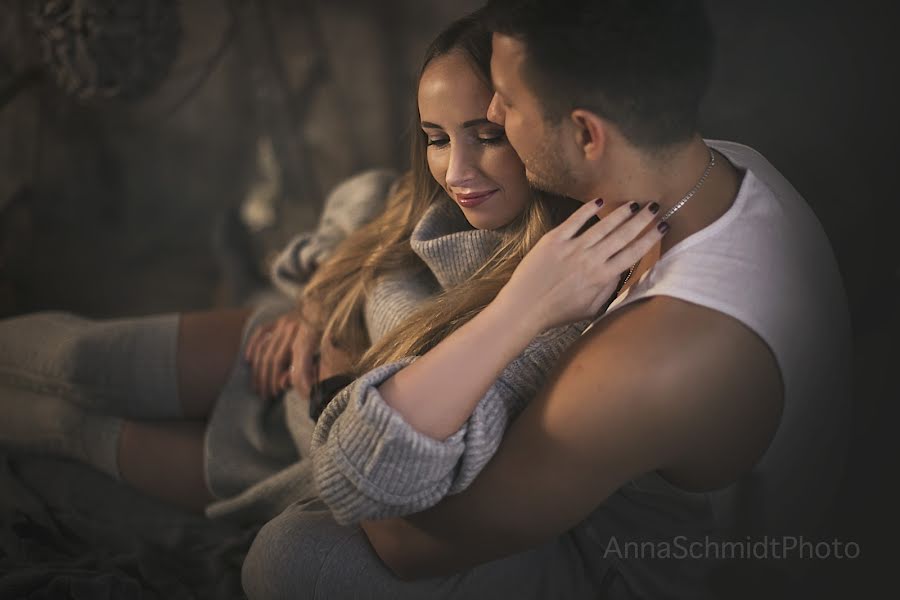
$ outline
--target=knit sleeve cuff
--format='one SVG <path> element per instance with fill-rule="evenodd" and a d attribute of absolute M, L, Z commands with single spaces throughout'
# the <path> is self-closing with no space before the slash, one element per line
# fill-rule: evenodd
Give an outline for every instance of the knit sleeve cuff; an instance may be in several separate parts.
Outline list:
<path fill-rule="evenodd" d="M 449 491 L 458 461 L 463 453 L 466 425 L 447 439 L 440 441 L 421 433 L 408 424 L 399 413 L 386 404 L 376 388 L 401 369 L 415 361 L 417 357 L 409 357 L 378 368 L 364 375 L 342 391 L 329 404 L 319 421 L 313 434 L 312 447 L 315 475 L 321 497 L 329 505 L 338 523 L 352 523 L 367 519 L 404 515 L 422 510 L 438 502 Z"/>
<path fill-rule="evenodd" d="M 270 269 L 270 277 L 273 284 L 280 290 L 290 296 L 296 295 L 311 277 L 324 257 L 340 241 L 328 238 L 315 231 L 300 233 L 290 241 L 274 260 Z"/>

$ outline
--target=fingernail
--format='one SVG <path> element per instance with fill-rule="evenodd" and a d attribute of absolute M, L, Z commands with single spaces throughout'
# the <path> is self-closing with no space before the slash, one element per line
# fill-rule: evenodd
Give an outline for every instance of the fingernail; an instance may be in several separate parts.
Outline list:
<path fill-rule="evenodd" d="M 670 227 L 667 222 L 660 222 L 657 226 L 657 228 L 660 232 L 664 234 L 669 231 Z"/>
<path fill-rule="evenodd" d="M 656 214 L 659 210 L 659 204 L 655 202 L 653 202 L 648 206 L 648 209 L 652 214 Z"/>
<path fill-rule="evenodd" d="M 629 207 L 632 213 L 637 213 L 640 209 L 640 205 L 636 202 L 632 202 Z"/>
<path fill-rule="evenodd" d="M 603 205 L 604 204 L 604 200 L 601 198 L 597 198 L 594 202 L 598 207 Z"/>

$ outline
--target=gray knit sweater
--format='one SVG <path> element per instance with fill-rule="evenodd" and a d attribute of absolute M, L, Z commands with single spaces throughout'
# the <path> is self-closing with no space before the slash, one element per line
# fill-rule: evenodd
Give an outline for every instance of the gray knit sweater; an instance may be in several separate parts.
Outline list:
<path fill-rule="evenodd" d="M 447 495 L 460 492 L 469 486 L 497 449 L 506 428 L 541 387 L 561 354 L 576 340 L 588 322 L 584 321 L 549 330 L 536 337 L 517 359 L 511 362 L 477 405 L 466 424 L 442 442 L 418 432 L 384 401 L 376 387 L 418 357 L 408 357 L 370 371 L 339 393 L 323 412 L 313 433 L 311 446 L 317 490 L 340 524 L 349 524 L 363 520 L 411 514 L 432 506 Z M 496 248 L 501 238 L 497 232 L 472 229 L 457 206 L 447 198 L 432 206 L 414 230 L 410 245 L 432 271 L 419 281 L 398 278 L 382 286 L 367 299 L 367 318 L 371 327 L 376 322 L 381 336 L 401 319 L 391 319 L 390 314 L 407 316 L 409 311 L 395 305 L 399 298 L 432 295 L 431 284 L 444 289 L 464 282 Z"/>
<path fill-rule="evenodd" d="M 315 229 L 303 232 L 293 237 L 285 246 L 270 266 L 270 277 L 274 286 L 290 298 L 296 298 L 321 263 L 330 257 L 343 240 L 383 211 L 397 179 L 397 173 L 390 169 L 371 169 L 357 174 L 344 180 L 331 191 L 324 201 L 323 212 Z"/>

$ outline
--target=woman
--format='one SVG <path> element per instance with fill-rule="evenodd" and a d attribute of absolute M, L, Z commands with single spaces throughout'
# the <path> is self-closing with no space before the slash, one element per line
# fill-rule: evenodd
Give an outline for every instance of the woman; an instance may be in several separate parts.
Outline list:
<path fill-rule="evenodd" d="M 816 216 L 787 181 L 761 155 L 739 144 L 702 140 L 696 118 L 711 62 L 711 37 L 702 2 L 580 2 L 561 10 L 556 2 L 491 1 L 495 32 L 491 72 L 498 89 L 488 115 L 503 124 L 534 180 L 586 202 L 572 217 L 541 239 L 488 307 L 422 357 L 378 366 L 338 395 L 317 426 L 313 459 L 322 497 L 335 516 L 297 505 L 261 530 L 244 564 L 244 587 L 253 600 L 303 596 L 373 598 L 733 598 L 737 589 L 710 590 L 743 557 L 763 558 L 742 544 L 814 538 L 840 470 L 841 430 L 846 418 L 847 322 L 837 266 Z M 495 454 L 477 436 L 497 419 L 481 408 L 505 389 L 494 389 L 497 379 L 510 377 L 508 361 L 544 329 L 593 314 L 607 296 L 606 270 L 628 268 L 607 245 L 647 224 L 654 207 L 671 230 L 646 259 L 633 263 L 618 295 L 509 429 Z M 788 571 L 799 555 L 768 547 L 764 568 Z M 441 497 L 486 457 L 493 454 L 475 481 L 459 494 Z M 600 194 L 608 203 L 598 224 L 583 229 L 598 212 L 592 199 Z M 655 198 L 644 212 L 634 200 Z M 632 205 L 638 212 L 629 220 L 621 215 Z"/>
<path fill-rule="evenodd" d="M 327 379 L 340 372 L 361 373 L 394 357 L 421 354 L 468 321 L 489 303 L 533 244 L 572 210 L 570 201 L 538 197 L 532 200 L 521 162 L 506 143 L 502 130 L 484 117 L 492 94 L 489 82 L 490 37 L 473 16 L 454 23 L 435 40 L 426 53 L 418 94 L 416 128 L 422 132 L 413 138 L 412 161 L 417 168 L 382 215 L 346 242 L 308 284 L 303 295 L 303 306 L 331 307 L 328 316 L 305 313 L 325 340 L 317 379 Z M 245 476 L 261 463 L 251 447 L 262 435 L 243 445 L 243 423 L 265 419 L 226 419 L 237 427 L 210 428 L 210 480 L 219 496 L 235 500 L 211 506 L 211 514 L 244 509 L 264 496 L 265 510 L 254 513 L 272 515 L 294 500 L 314 498 L 310 461 L 280 460 L 285 469 L 251 478 Z M 541 362 L 530 356 L 533 390 L 557 356 L 579 336 L 577 327 L 563 327 L 548 333 L 537 345 Z M 261 387 L 272 390 L 289 378 L 301 393 L 308 389 L 311 349 L 299 338 L 293 343 L 294 368 L 292 378 L 271 368 Z M 313 423 L 304 417 L 308 411 L 302 401 L 288 401 L 285 406 L 294 444 L 303 453 L 309 447 Z M 269 339 L 283 358 L 290 334 L 290 320 L 277 323 Z M 227 394 L 217 409 L 235 413 L 253 410 L 235 394 Z M 237 444 L 248 446 L 240 455 L 253 458 L 234 468 L 243 458 L 233 456 Z M 250 342 L 250 354 L 258 353 L 259 336 Z M 283 364 L 277 351 L 270 365 Z"/>
<path fill-rule="evenodd" d="M 530 193 L 521 163 L 505 140 L 502 129 L 484 118 L 492 94 L 488 81 L 490 38 L 471 17 L 454 24 L 436 40 L 427 57 L 418 99 L 423 131 L 413 142 L 413 171 L 401 181 L 384 214 L 352 235 L 316 274 L 300 298 L 302 318 L 279 303 L 262 306 L 250 316 L 243 310 L 94 322 L 54 312 L 3 321 L 0 336 L 8 342 L 2 360 L 6 420 L 0 438 L 5 446 L 82 460 L 153 495 L 199 511 L 214 499 L 238 498 L 265 505 L 257 516 L 279 511 L 289 499 L 310 497 L 312 489 L 297 489 L 298 448 L 305 448 L 303 425 L 291 427 L 307 409 L 298 407 L 311 384 L 313 351 L 323 339 L 320 379 L 349 369 L 372 342 L 376 344 L 358 366 L 360 371 L 395 357 L 420 354 L 472 318 L 492 299 L 533 244 L 567 214 L 558 198 L 552 204 Z M 538 345 L 541 358 L 528 389 L 534 389 L 555 357 L 578 336 L 577 327 L 563 327 L 548 333 Z M 298 388 L 297 402 L 284 401 L 283 391 L 289 380 Z M 274 477 L 280 497 L 267 499 Z"/>

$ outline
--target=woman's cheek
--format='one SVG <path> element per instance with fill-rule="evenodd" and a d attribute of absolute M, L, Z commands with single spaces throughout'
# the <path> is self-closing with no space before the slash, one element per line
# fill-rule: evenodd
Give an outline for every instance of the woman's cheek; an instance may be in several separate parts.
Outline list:
<path fill-rule="evenodd" d="M 446 189 L 446 164 L 441 164 L 445 162 L 433 156 L 429 156 L 427 160 L 430 173 L 435 180 L 442 188 Z"/>

